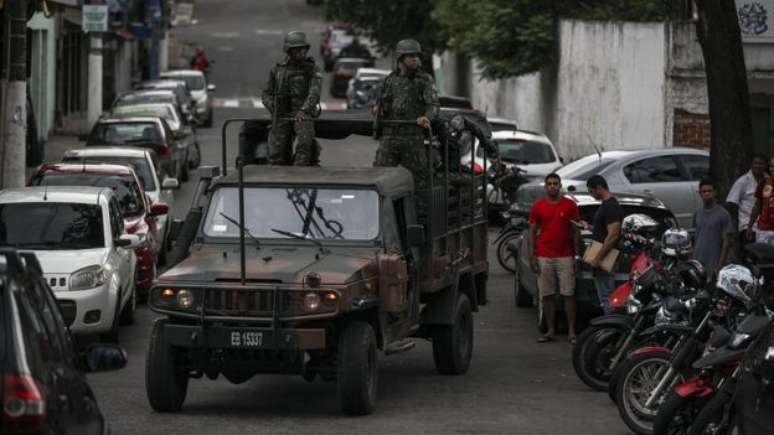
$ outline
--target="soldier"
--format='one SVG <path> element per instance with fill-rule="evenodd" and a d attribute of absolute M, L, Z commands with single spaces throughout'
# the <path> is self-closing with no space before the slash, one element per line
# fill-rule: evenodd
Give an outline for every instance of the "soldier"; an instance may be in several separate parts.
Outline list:
<path fill-rule="evenodd" d="M 437 116 L 439 105 L 436 89 L 432 78 L 421 69 L 419 57 L 421 50 L 420 43 L 411 39 L 400 40 L 396 46 L 397 68 L 385 80 L 380 93 L 377 104 L 374 109 L 378 119 L 384 124 L 384 128 L 376 127 L 376 136 L 381 139 L 373 166 L 403 166 L 413 173 L 418 189 L 429 188 L 428 155 L 424 145 L 424 130 L 431 125 L 431 121 Z M 415 121 L 414 124 L 391 123 L 390 121 Z"/>
<path fill-rule="evenodd" d="M 313 119 L 320 115 L 318 107 L 320 97 L 322 76 L 312 57 L 306 57 L 310 47 L 303 32 L 293 31 L 286 35 L 283 49 L 287 56 L 284 62 L 273 67 L 262 96 L 264 106 L 270 111 L 273 117 L 271 130 L 269 136 L 270 160 L 273 165 L 287 165 L 310 166 L 315 164 L 320 152 L 315 137 Z M 296 141 L 295 158 L 293 156 L 293 141 L 294 137 Z"/>

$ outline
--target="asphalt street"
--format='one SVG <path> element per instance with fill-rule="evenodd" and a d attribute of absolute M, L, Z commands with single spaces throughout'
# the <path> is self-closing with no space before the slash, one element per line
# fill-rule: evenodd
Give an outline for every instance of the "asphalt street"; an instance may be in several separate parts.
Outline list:
<path fill-rule="evenodd" d="M 570 361 L 571 345 L 563 340 L 548 344 L 536 344 L 535 309 L 516 309 L 513 304 L 512 275 L 497 266 L 494 250 L 490 250 L 489 304 L 476 315 L 474 357 L 468 374 L 459 376 L 441 376 L 435 371 L 430 343 L 421 340 L 411 352 L 381 358 L 377 409 L 373 415 L 355 418 L 343 416 L 338 411 L 335 384 L 318 381 L 309 384 L 299 376 L 258 376 L 243 384 L 233 385 L 223 378 L 192 380 L 183 411 L 172 415 L 152 412 L 145 394 L 145 363 L 152 323 L 157 316 L 144 306 L 139 308 L 136 325 L 122 328 L 120 339 L 129 354 L 129 364 L 124 370 L 88 375 L 113 434 L 287 434 L 291 433 L 328 434 L 358 433 L 379 434 L 460 433 L 483 434 L 628 434 L 615 408 L 604 393 L 593 392 L 576 379 Z M 304 0 L 196 0 L 195 25 L 174 29 L 174 36 L 201 44 L 215 62 L 210 78 L 218 87 L 214 94 L 217 99 L 257 99 L 271 67 L 280 57 L 283 34 L 291 30 L 304 30 L 312 39 L 312 54 L 317 56 L 323 22 L 319 8 L 307 6 Z M 323 165 L 370 166 L 376 146 L 369 138 L 352 138 L 341 141 L 323 141 Z M 220 164 L 221 126 L 226 118 L 255 116 L 255 107 L 218 107 L 215 112 L 215 128 L 198 130 L 204 164 Z M 173 214 L 181 219 L 187 211 L 196 181 L 194 177 L 178 191 Z M 237 148 L 235 125 L 227 136 L 228 162 L 233 164 Z M 335 103 L 325 91 L 324 101 Z"/>

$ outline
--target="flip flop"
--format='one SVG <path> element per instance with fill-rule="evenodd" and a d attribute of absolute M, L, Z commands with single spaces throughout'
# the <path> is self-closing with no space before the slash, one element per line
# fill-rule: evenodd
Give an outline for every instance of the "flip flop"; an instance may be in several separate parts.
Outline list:
<path fill-rule="evenodd" d="M 557 340 L 552 336 L 543 335 L 536 340 L 538 344 L 539 343 L 545 343 L 554 342 Z"/>

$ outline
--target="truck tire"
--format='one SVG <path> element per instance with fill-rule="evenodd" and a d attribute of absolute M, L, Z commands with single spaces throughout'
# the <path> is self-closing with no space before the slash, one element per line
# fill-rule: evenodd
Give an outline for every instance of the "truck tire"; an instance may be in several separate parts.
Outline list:
<path fill-rule="evenodd" d="M 177 370 L 177 353 L 173 347 L 166 345 L 161 334 L 167 319 L 158 319 L 154 325 L 150 341 L 145 374 L 146 393 L 151 407 L 157 412 L 175 412 L 180 410 L 187 394 L 188 380 L 187 374 Z"/>
<path fill-rule="evenodd" d="M 338 346 L 338 364 L 337 368 L 338 392 L 338 399 L 342 412 L 351 415 L 366 415 L 372 413 L 375 405 L 378 382 L 378 352 L 376 339 L 374 331 L 370 324 L 362 321 L 353 321 L 347 325 L 339 337 Z"/>
<path fill-rule="evenodd" d="M 457 301 L 454 316 L 454 324 L 450 325 L 435 326 L 432 337 L 434 362 L 439 373 L 444 374 L 463 374 L 468 370 L 472 356 L 472 352 L 474 343 L 472 310 L 470 301 L 467 295 L 461 293 Z"/>

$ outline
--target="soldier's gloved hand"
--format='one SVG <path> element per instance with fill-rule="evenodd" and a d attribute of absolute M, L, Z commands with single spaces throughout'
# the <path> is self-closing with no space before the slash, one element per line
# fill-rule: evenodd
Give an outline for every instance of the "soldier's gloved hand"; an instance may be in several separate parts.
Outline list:
<path fill-rule="evenodd" d="M 421 116 L 417 118 L 416 123 L 423 128 L 428 129 L 431 124 L 431 122 L 429 118 L 425 116 Z"/>
<path fill-rule="evenodd" d="M 298 111 L 295 116 L 295 121 L 298 122 L 304 121 L 305 117 L 305 113 L 302 111 Z"/>

